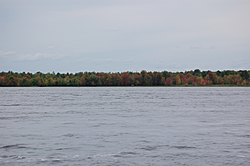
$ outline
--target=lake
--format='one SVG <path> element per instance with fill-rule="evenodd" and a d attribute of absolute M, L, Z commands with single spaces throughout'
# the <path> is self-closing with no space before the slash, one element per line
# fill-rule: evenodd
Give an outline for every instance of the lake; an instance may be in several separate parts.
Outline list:
<path fill-rule="evenodd" d="M 7 165 L 93 165 L 115 165 L 119 166 L 134 165 L 250 165 L 250 87 L 244 87 L 12 87 L 0 87 L 0 165 Z"/>

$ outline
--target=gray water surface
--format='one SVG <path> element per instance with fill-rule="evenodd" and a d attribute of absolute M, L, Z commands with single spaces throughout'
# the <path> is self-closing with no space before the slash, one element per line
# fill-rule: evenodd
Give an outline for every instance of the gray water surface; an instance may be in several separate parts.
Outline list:
<path fill-rule="evenodd" d="M 158 87 L 66 87 L 59 88 L 37 87 L 23 88 L 0 88 L 0 165 L 7 165 L 120 165 L 219 165 L 250 165 L 250 88 L 236 87 L 180 87 L 176 88 Z"/>

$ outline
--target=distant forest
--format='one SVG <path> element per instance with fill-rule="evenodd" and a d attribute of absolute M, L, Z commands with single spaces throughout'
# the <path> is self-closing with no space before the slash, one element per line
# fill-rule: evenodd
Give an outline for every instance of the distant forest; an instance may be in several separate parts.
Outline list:
<path fill-rule="evenodd" d="M 40 72 L 34 73 L 36 74 L 21 72 L 23 73 L 12 72 L 12 71 L 0 73 L 0 86 L 54 86 L 177 86 L 188 86 L 186 85 L 195 86 L 222 85 L 250 85 L 250 70 L 242 70 L 238 71 L 228 70 L 212 72 L 208 70 L 209 71 L 201 71 L 198 69 L 182 72 L 170 72 L 166 71 L 158 72 L 148 72 L 144 70 L 140 72 L 124 72 L 118 73 L 90 72 L 66 73 L 53 73 L 55 72 L 45 74 Z"/>

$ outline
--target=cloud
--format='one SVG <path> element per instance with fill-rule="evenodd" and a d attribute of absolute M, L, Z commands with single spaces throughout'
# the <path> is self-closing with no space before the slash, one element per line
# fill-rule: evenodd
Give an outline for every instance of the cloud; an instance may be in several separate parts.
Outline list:
<path fill-rule="evenodd" d="M 48 49 L 54 49 L 56 47 L 54 46 L 48 46 Z"/>
<path fill-rule="evenodd" d="M 250 67 L 250 58 L 242 58 L 240 59 L 236 59 L 234 63 L 232 63 L 231 68 L 237 69 L 238 70 L 242 70 L 249 69 Z"/>
<path fill-rule="evenodd" d="M 8 59 L 12 61 L 32 61 L 44 59 L 57 60 L 70 55 L 67 54 L 54 54 L 42 53 L 38 53 L 40 52 L 33 54 L 21 54 L 17 53 L 14 51 L 12 51 L 4 52 L 0 50 L 0 56 L 1 56 L 6 59 Z"/>
<path fill-rule="evenodd" d="M 107 59 L 92 59 L 93 62 L 110 62 L 117 61 L 111 58 Z"/>
<path fill-rule="evenodd" d="M 202 45 L 194 45 L 189 48 L 191 49 L 201 49 L 202 47 Z"/>
<path fill-rule="evenodd" d="M 19 56 L 19 60 L 21 61 L 25 60 L 32 61 L 40 59 L 45 59 L 49 58 L 49 55 L 48 54 L 36 53 L 35 55 L 33 54 L 28 54 L 23 56 Z"/>
<path fill-rule="evenodd" d="M 4 55 L 16 54 L 15 53 L 17 52 L 13 51 L 7 51 L 9 52 L 5 52 Z"/>
<path fill-rule="evenodd" d="M 109 29 L 106 31 L 111 31 L 115 32 L 116 31 L 120 31 L 122 29 L 118 28 L 111 28 L 113 29 Z"/>
<path fill-rule="evenodd" d="M 26 55 L 21 54 L 17 54 L 9 56 L 7 58 L 13 61 L 32 61 L 41 59 L 45 59 L 49 58 L 49 54 L 37 53 L 35 54 L 24 54 Z"/>
<path fill-rule="evenodd" d="M 118 60 L 111 58 L 84 58 L 76 61 L 80 62 L 79 61 L 91 62 L 100 63 L 98 62 L 102 63 L 113 62 L 117 62 Z"/>
<path fill-rule="evenodd" d="M 14 54 L 17 52 L 15 51 L 9 51 L 5 52 L 1 50 L 0 51 L 0 56 L 4 56 Z"/>
<path fill-rule="evenodd" d="M 55 54 L 41 53 L 37 53 L 34 55 L 27 55 L 23 57 L 25 57 L 24 60 L 28 60 L 32 61 L 36 60 L 45 59 L 57 60 L 63 58 L 67 56 L 69 56 L 69 54 Z"/>

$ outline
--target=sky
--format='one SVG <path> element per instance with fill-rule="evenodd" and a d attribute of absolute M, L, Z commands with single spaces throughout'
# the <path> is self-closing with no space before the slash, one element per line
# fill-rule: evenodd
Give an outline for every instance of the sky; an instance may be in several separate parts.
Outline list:
<path fill-rule="evenodd" d="M 64 73 L 69 72 L 74 73 L 84 71 L 109 72 L 142 71 L 184 71 L 197 69 L 214 71 L 221 70 L 250 70 L 250 0 L 245 0 L 0 0 L 0 71 L 29 72 L 56 72 Z"/>

